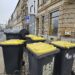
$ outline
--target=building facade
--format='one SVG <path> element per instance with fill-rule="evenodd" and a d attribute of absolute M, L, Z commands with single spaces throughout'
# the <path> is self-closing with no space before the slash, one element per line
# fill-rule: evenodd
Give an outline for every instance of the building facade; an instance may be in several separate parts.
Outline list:
<path fill-rule="evenodd" d="M 19 1 L 14 11 L 11 16 L 11 17 L 8 22 L 9 29 L 10 28 L 12 28 L 21 30 L 22 28 L 26 28 L 25 20 L 25 16 L 26 16 L 28 12 L 26 11 L 28 11 L 27 4 L 27 0 L 19 0 Z"/>
<path fill-rule="evenodd" d="M 52 36 L 50 35 L 54 36 L 58 36 L 69 37 L 73 38 L 71 37 L 75 38 L 75 0 L 38 0 L 38 12 L 36 20 L 37 26 L 36 27 L 37 31 L 36 29 L 37 35 L 45 35 Z"/>

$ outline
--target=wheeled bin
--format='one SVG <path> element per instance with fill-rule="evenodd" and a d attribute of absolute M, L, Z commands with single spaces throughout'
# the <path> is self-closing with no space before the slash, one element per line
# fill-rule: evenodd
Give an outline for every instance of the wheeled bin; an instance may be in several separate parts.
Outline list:
<path fill-rule="evenodd" d="M 29 44 L 27 45 L 28 53 L 29 57 L 28 55 L 29 59 L 29 73 L 30 71 L 29 75 L 52 75 L 53 71 L 54 61 L 55 53 L 56 55 L 59 51 L 57 48 L 52 45 L 50 45 L 45 43 L 39 42 L 41 43 L 37 43 Z"/>
<path fill-rule="evenodd" d="M 29 31 L 25 29 L 22 29 L 20 32 L 21 38 L 24 39 L 25 39 L 25 36 L 28 35 L 29 35 Z"/>
<path fill-rule="evenodd" d="M 65 41 L 55 41 L 51 43 L 56 47 L 60 49 L 60 53 L 57 54 L 55 58 L 54 70 L 54 74 L 52 75 L 71 75 L 72 71 L 73 62 L 74 62 L 75 48 L 75 44 Z"/>
<path fill-rule="evenodd" d="M 75 75 L 75 54 L 74 56 L 74 60 L 72 70 L 72 75 Z"/>
<path fill-rule="evenodd" d="M 4 33 L 6 36 L 6 38 L 7 40 L 12 39 L 21 39 L 21 35 L 19 31 L 7 30 L 9 31 L 5 31 Z"/>
<path fill-rule="evenodd" d="M 12 74 L 10 75 L 18 73 L 16 74 L 19 75 L 20 75 L 20 71 L 22 63 L 22 60 L 23 56 L 22 58 L 23 54 L 23 49 L 25 45 L 25 40 L 21 40 L 15 39 L 17 40 L 13 39 L 12 40 L 8 40 L 0 43 L 0 47 L 1 45 L 3 49 L 3 54 L 4 58 L 5 68 L 6 74 Z"/>
<path fill-rule="evenodd" d="M 25 36 L 29 34 L 29 32 L 25 29 L 21 29 L 23 30 L 8 30 L 4 32 L 6 36 L 7 41 L 8 40 L 11 39 L 24 39 Z"/>
<path fill-rule="evenodd" d="M 46 39 L 42 37 L 34 35 L 28 34 L 30 35 L 26 35 L 26 37 L 25 37 L 27 41 L 27 43 L 31 43 L 40 42 L 45 42 Z"/>

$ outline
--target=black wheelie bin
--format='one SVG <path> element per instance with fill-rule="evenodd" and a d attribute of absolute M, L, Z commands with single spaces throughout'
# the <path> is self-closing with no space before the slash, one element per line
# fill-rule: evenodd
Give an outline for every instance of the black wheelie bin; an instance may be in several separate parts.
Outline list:
<path fill-rule="evenodd" d="M 7 40 L 12 39 L 24 39 L 25 36 L 29 34 L 29 32 L 25 29 L 21 29 L 23 30 L 8 30 L 3 33 L 7 36 L 6 37 Z"/>
<path fill-rule="evenodd" d="M 38 36 L 30 34 L 29 35 L 25 35 L 27 36 L 25 37 L 27 41 L 27 43 L 32 43 L 41 42 L 45 42 L 47 40 L 45 38 Z"/>
<path fill-rule="evenodd" d="M 65 41 L 55 41 L 51 43 L 51 44 L 60 49 L 60 53 L 57 54 L 55 58 L 54 70 L 54 74 L 52 75 L 71 75 L 72 71 L 73 62 L 74 62 L 75 48 L 75 44 Z"/>
<path fill-rule="evenodd" d="M 25 44 L 26 41 L 25 40 L 13 39 L 12 40 L 8 40 L 0 43 L 0 47 L 1 46 L 3 50 L 3 54 L 5 67 L 6 74 L 14 75 L 12 74 L 16 75 L 14 74 L 20 75 L 20 71 L 22 63 L 23 57 L 22 58 L 23 54 L 23 51 Z"/>
<path fill-rule="evenodd" d="M 11 29 L 4 31 L 4 33 L 6 36 L 6 38 L 7 40 L 12 39 L 21 39 L 21 36 L 20 31 Z"/>
<path fill-rule="evenodd" d="M 25 36 L 28 35 L 29 35 L 29 31 L 25 29 L 22 29 L 20 32 L 21 38 L 24 39 L 25 39 Z"/>
<path fill-rule="evenodd" d="M 27 44 L 28 56 L 29 54 L 28 58 L 29 56 L 29 75 L 52 75 L 53 74 L 54 64 L 54 58 L 55 56 L 59 51 L 57 48 L 52 45 L 46 44 L 47 43 L 38 42 L 40 43 Z"/>

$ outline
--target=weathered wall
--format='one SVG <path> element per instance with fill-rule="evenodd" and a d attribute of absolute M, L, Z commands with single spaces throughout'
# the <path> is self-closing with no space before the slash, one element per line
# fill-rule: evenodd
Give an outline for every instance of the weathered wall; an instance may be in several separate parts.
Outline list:
<path fill-rule="evenodd" d="M 62 35 L 64 35 L 66 30 L 66 32 L 71 32 L 71 37 L 75 37 L 75 4 L 64 4 L 60 6 L 60 11 L 59 24 L 59 33 Z"/>

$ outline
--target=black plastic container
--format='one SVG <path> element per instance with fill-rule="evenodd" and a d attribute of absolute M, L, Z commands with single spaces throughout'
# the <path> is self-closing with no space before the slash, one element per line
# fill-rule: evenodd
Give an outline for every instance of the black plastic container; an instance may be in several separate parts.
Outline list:
<path fill-rule="evenodd" d="M 1 46 L 2 46 L 3 52 L 4 61 L 6 74 L 8 74 L 12 75 L 12 74 L 16 75 L 20 75 L 21 65 L 22 67 L 23 55 L 23 51 L 25 44 L 25 43 L 21 44 L 15 45 L 0 45 Z"/>
<path fill-rule="evenodd" d="M 32 40 L 31 38 L 27 37 L 24 38 L 26 39 L 28 44 L 31 43 L 41 42 L 45 42 L 47 40 Z"/>
<path fill-rule="evenodd" d="M 64 48 L 56 45 L 52 43 L 54 46 L 60 49 L 60 53 L 57 54 L 55 58 L 54 69 L 53 75 L 71 75 L 72 73 L 72 68 L 74 59 L 73 55 L 75 54 L 75 48 Z"/>
<path fill-rule="evenodd" d="M 9 30 L 4 32 L 6 36 L 6 38 L 7 40 L 12 39 L 24 39 L 25 35 L 28 35 L 30 33 L 25 29 L 23 29 L 19 31 L 15 30 L 17 31 L 13 30 Z"/>
<path fill-rule="evenodd" d="M 39 55 L 39 56 L 34 53 L 28 49 L 27 52 L 28 50 L 29 63 L 29 75 L 52 75 L 53 74 L 54 64 L 54 59 L 55 55 L 60 51 L 58 50 L 57 50 L 53 52 L 48 53 L 41 55 Z"/>
<path fill-rule="evenodd" d="M 6 38 L 7 40 L 12 39 L 21 39 L 21 35 L 18 33 L 13 33 L 9 32 L 8 34 L 6 31 L 5 35 L 6 33 Z"/>
<path fill-rule="evenodd" d="M 27 39 L 27 43 L 32 43 L 41 42 L 45 42 L 47 40 L 45 39 L 39 39 L 39 37 L 38 36 L 29 34 L 32 36 L 26 35 L 28 36 L 25 36 L 26 41 Z M 37 37 L 38 39 L 39 40 L 34 40 L 33 37 L 36 38 Z"/>
<path fill-rule="evenodd" d="M 54 61 L 54 57 L 53 59 L 54 55 L 55 54 L 58 52 L 55 52 L 50 55 L 48 54 L 49 55 L 40 56 L 40 57 L 33 55 L 35 54 L 29 53 L 29 69 L 30 75 L 52 75 L 53 71 Z"/>
<path fill-rule="evenodd" d="M 25 36 L 29 34 L 29 31 L 25 29 L 22 29 L 20 32 L 21 38 L 24 39 L 25 39 Z"/>
<path fill-rule="evenodd" d="M 74 60 L 72 68 L 72 75 L 75 75 L 75 54 L 74 56 Z"/>
<path fill-rule="evenodd" d="M 71 75 L 75 75 L 75 73 L 72 69 Z"/>

